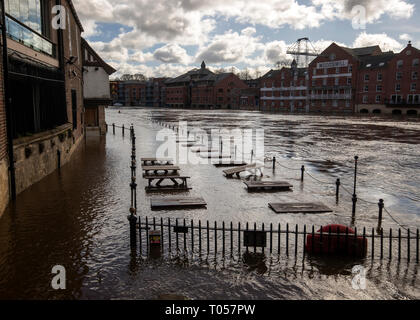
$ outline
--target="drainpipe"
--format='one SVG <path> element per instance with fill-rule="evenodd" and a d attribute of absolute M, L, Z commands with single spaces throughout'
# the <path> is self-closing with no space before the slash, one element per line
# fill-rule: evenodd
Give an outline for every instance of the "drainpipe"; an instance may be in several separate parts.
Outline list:
<path fill-rule="evenodd" d="M 16 200 L 16 189 L 15 166 L 13 145 L 12 122 L 11 105 L 11 101 L 9 85 L 9 73 L 7 44 L 6 27 L 6 21 L 4 1 L 1 1 L 1 12 L 2 30 L 3 58 L 4 92 L 5 98 L 6 120 L 6 125 L 8 144 L 9 169 L 10 173 L 10 193 L 12 201 Z"/>

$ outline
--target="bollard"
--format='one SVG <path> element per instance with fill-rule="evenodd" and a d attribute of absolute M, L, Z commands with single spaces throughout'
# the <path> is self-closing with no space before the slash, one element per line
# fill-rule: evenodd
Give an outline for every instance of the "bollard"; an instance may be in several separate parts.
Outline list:
<path fill-rule="evenodd" d="M 251 150 L 251 159 L 250 163 L 252 164 L 254 155 L 254 150 Z"/>
<path fill-rule="evenodd" d="M 113 133 L 115 136 L 115 123 L 113 123 L 112 127 L 113 125 Z"/>
<path fill-rule="evenodd" d="M 339 193 L 341 182 L 339 178 L 338 178 L 336 182 L 336 198 L 338 202 L 339 197 Z"/>
<path fill-rule="evenodd" d="M 355 162 L 354 179 L 354 192 L 352 198 L 353 205 L 352 210 L 352 217 L 355 217 L 356 211 L 357 195 L 356 191 L 357 183 L 357 170 L 358 160 L 358 156 L 355 156 Z"/>
<path fill-rule="evenodd" d="M 276 157 L 273 157 L 273 172 L 276 168 Z"/>
<path fill-rule="evenodd" d="M 380 199 L 378 205 L 379 209 L 378 224 L 377 230 L 378 234 L 382 234 L 382 221 L 384 205 L 384 200 L 382 199 Z"/>
<path fill-rule="evenodd" d="M 128 217 L 130 228 L 130 244 L 131 248 L 135 248 L 137 244 L 137 231 L 136 233 L 137 217 L 134 215 L 136 211 L 136 209 L 132 207 L 130 209 L 130 213 L 131 213 Z"/>
<path fill-rule="evenodd" d="M 123 123 L 122 128 L 122 135 L 124 138 L 125 132 L 125 128 Z"/>
<path fill-rule="evenodd" d="M 305 167 L 306 166 L 302 165 L 301 170 L 301 182 L 303 182 L 304 181 Z"/>

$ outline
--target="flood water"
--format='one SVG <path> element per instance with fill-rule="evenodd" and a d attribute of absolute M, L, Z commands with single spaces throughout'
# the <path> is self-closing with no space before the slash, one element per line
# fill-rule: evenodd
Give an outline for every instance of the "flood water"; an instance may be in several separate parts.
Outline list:
<path fill-rule="evenodd" d="M 176 294 L 191 299 L 419 299 L 418 263 L 404 261 L 369 259 L 358 262 L 367 268 L 367 289 L 353 290 L 351 269 L 356 262 L 330 265 L 321 260 L 302 260 L 266 256 L 262 268 L 250 266 L 242 257 L 229 259 L 169 256 L 156 261 L 130 253 L 127 216 L 130 205 L 130 141 L 128 133 L 123 137 L 119 128 L 113 136 L 111 127 L 105 138 L 89 138 L 68 164 L 19 195 L 16 203 L 10 205 L 0 220 L 0 299 L 156 299 L 163 295 Z M 155 135 L 163 128 L 149 119 L 172 124 L 187 120 L 188 125 L 207 130 L 218 128 L 264 129 L 265 155 L 275 156 L 280 163 L 274 173 L 269 162 L 264 170 L 265 179 L 288 181 L 295 186 L 292 193 L 248 193 L 242 181 L 223 177 L 222 169 L 209 165 L 180 165 L 183 174 L 191 177 L 191 191 L 187 195 L 204 197 L 208 209 L 151 212 L 150 196 L 144 192 L 145 180 L 138 178 L 138 213 L 142 217 L 234 222 L 318 226 L 334 223 L 351 225 L 351 196 L 342 189 L 338 204 L 335 197 L 335 179 L 340 178 L 345 188 L 352 192 L 354 156 L 359 155 L 358 196 L 357 210 L 354 227 L 377 227 L 378 199 L 384 199 L 386 207 L 398 223 L 413 230 L 420 226 L 420 122 L 416 119 L 370 118 L 265 114 L 257 112 L 148 109 L 123 108 L 120 113 L 111 107 L 106 114 L 107 122 L 128 127 L 132 122 L 137 130 L 137 157 L 154 157 L 159 146 Z M 321 202 L 333 209 L 333 213 L 312 215 L 276 215 L 267 205 L 272 202 Z M 56 265 L 65 266 L 67 274 L 67 290 L 57 292 L 51 288 L 51 269 Z M 400 227 L 384 212 L 383 228 L 387 229 Z M 303 165 L 320 182 L 307 176 L 301 184 L 299 168 Z"/>

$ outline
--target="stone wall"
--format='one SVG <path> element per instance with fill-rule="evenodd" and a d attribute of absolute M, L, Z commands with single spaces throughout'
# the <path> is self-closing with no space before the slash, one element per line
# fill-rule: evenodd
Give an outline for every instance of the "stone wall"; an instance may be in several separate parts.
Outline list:
<path fill-rule="evenodd" d="M 74 137 L 71 124 L 66 124 L 58 128 L 35 135 L 31 137 L 27 137 L 20 139 L 14 140 L 14 153 L 16 164 L 16 190 L 18 194 L 33 184 L 55 171 L 58 167 L 60 157 L 60 165 L 63 166 L 69 161 L 73 153 L 83 140 L 83 136 Z M 58 150 L 61 156 L 58 156 Z"/>
<path fill-rule="evenodd" d="M 0 56 L 0 218 L 9 201 L 9 187 L 8 168 L 7 145 L 6 115 L 5 106 L 4 93 L 3 70 L 3 60 Z M 0 48 L 0 54 L 2 56 L 2 51 Z"/>

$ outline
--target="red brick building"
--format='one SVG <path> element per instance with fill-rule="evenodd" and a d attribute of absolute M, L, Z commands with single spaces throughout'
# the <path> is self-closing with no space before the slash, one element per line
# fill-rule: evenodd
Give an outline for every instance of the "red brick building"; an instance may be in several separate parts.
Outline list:
<path fill-rule="evenodd" d="M 233 92 L 239 89 L 247 89 L 248 87 L 241 79 L 232 73 L 226 73 L 216 74 L 209 70 L 203 61 L 200 69 L 194 69 L 178 77 L 166 81 L 166 105 L 170 107 L 205 108 L 232 108 L 234 103 L 233 98 L 238 95 Z"/>
<path fill-rule="evenodd" d="M 145 105 L 146 103 L 146 82 L 142 81 L 132 80 L 128 80 L 130 81 L 124 81 L 125 99 L 125 105 L 130 106 L 138 106 Z"/>
<path fill-rule="evenodd" d="M 261 110 L 283 112 L 309 112 L 308 89 L 308 82 L 307 69 L 301 68 L 297 68 L 296 62 L 294 60 L 290 68 L 283 67 L 281 70 L 271 70 L 260 79 L 261 93 Z"/>
<path fill-rule="evenodd" d="M 347 113 L 354 113 L 356 109 L 356 95 L 358 83 L 359 72 L 359 68 L 363 60 L 367 57 L 381 55 L 382 52 L 379 46 L 375 46 L 362 48 L 348 48 L 339 46 L 333 43 L 316 58 L 310 63 L 308 72 L 309 76 L 310 96 L 310 112 Z"/>

